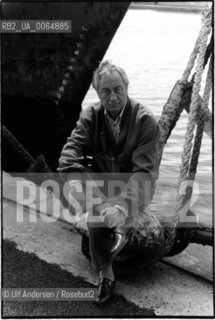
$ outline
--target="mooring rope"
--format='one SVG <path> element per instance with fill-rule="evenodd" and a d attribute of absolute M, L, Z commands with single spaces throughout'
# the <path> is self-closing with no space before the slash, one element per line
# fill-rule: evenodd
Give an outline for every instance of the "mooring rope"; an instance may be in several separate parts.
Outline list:
<path fill-rule="evenodd" d="M 177 204 L 176 209 L 176 224 L 180 222 L 180 218 L 183 213 L 184 207 L 184 199 L 186 196 L 181 191 L 181 187 L 184 181 L 187 180 L 190 166 L 189 166 L 191 155 L 192 143 L 194 135 L 195 124 L 195 120 L 198 106 L 200 89 L 201 87 L 202 75 L 204 68 L 205 55 L 206 53 L 208 37 L 211 31 L 211 24 L 212 14 L 211 10 L 207 10 L 209 11 L 205 12 L 202 21 L 203 25 L 201 29 L 193 51 L 190 57 L 187 67 L 184 72 L 182 78 L 183 82 L 187 80 L 194 65 L 196 56 L 197 54 L 197 63 L 191 100 L 190 111 L 188 117 L 187 131 L 186 131 L 182 157 L 182 162 L 180 168 L 180 174 L 178 184 Z M 208 89 L 207 88 L 206 93 L 208 96 Z M 201 138 L 199 134 L 199 139 Z M 209 84 L 206 85 L 210 86 Z"/>
<path fill-rule="evenodd" d="M 198 162 L 200 151 L 203 134 L 204 130 L 205 120 L 205 114 L 201 112 L 200 108 L 199 107 L 198 113 L 199 121 L 200 119 L 199 124 L 197 128 L 195 139 L 192 156 L 190 164 L 189 172 L 192 176 L 193 180 L 195 178 Z M 204 89 L 203 100 L 204 104 L 207 108 L 209 103 L 211 90 L 212 88 L 212 57 L 211 57 L 208 70 L 205 87 Z"/>
<path fill-rule="evenodd" d="M 2 125 L 2 129 L 3 135 L 12 146 L 21 156 L 28 164 L 29 165 L 36 164 L 36 160 L 35 159 L 28 151 L 19 141 L 7 128 L 5 125 Z"/>
<path fill-rule="evenodd" d="M 211 38 L 206 50 L 205 58 L 204 62 L 204 66 L 208 64 L 207 63 L 210 57 L 212 52 L 213 40 L 213 36 L 211 36 Z"/>
<path fill-rule="evenodd" d="M 199 120 L 199 123 L 197 127 L 195 138 L 192 155 L 191 157 L 188 178 L 189 176 L 189 185 L 186 190 L 186 194 L 184 195 L 183 202 L 183 206 L 187 206 L 192 196 L 193 192 L 193 184 L 195 179 L 198 163 L 199 158 L 203 135 L 206 116 L 205 115 L 201 110 L 201 106 L 199 104 L 197 112 Z M 209 100 L 210 96 L 210 92 L 212 87 L 212 60 L 211 60 L 208 71 L 205 88 L 204 90 L 203 101 L 204 104 L 204 98 L 205 96 L 207 100 L 205 104 L 208 105 Z M 186 211 L 186 207 L 184 207 L 185 209 Z"/>
<path fill-rule="evenodd" d="M 208 72 L 207 75 L 205 88 L 203 96 L 203 99 L 205 107 L 208 108 L 209 101 L 210 99 L 210 95 L 212 87 L 212 56 L 210 59 Z"/>
<path fill-rule="evenodd" d="M 184 82 L 188 81 L 188 79 L 192 70 L 194 66 L 195 61 L 199 50 L 200 38 L 200 33 L 199 36 L 196 41 L 193 51 L 190 56 L 186 69 L 185 69 L 183 74 L 182 77 L 181 81 L 186 81 Z"/>
<path fill-rule="evenodd" d="M 193 52 L 191 53 L 187 66 L 184 71 L 181 81 L 187 81 L 194 66 L 195 62 L 199 49 L 201 42 L 201 30 L 194 46 Z M 204 61 L 204 67 L 206 65 L 211 53 L 212 49 L 213 38 L 211 35 L 211 39 L 206 50 Z M 203 14 L 206 16 L 208 15 L 208 11 L 207 11 Z M 203 18 L 202 20 L 204 20 L 204 15 Z"/>

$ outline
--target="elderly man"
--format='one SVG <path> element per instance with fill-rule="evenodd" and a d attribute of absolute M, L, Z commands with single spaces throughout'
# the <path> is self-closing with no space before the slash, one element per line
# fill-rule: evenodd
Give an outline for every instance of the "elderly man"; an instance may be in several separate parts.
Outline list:
<path fill-rule="evenodd" d="M 126 242 L 125 236 L 139 212 L 145 208 L 152 199 L 158 168 L 157 150 L 160 133 L 158 124 L 151 112 L 139 103 L 128 97 L 128 79 L 124 70 L 107 61 L 100 64 L 93 77 L 93 87 L 97 92 L 100 102 L 97 103 L 82 111 L 76 126 L 64 147 L 59 162 L 59 171 L 66 172 L 68 180 L 74 179 L 73 172 L 90 172 L 82 160 L 88 156 L 92 157 L 91 168 L 92 172 L 115 173 L 127 173 L 127 180 L 123 189 L 113 202 L 107 197 L 102 197 L 102 203 L 95 206 L 95 211 L 103 217 L 103 227 L 99 224 L 93 223 L 88 225 L 89 229 L 89 240 L 92 265 L 99 273 L 100 280 L 98 286 L 98 303 L 104 303 L 110 298 L 114 290 L 115 280 L 112 265 L 114 254 L 120 250 Z M 80 193 L 77 198 L 83 202 L 84 198 Z M 118 236 L 116 232 L 123 234 L 123 238 Z"/>

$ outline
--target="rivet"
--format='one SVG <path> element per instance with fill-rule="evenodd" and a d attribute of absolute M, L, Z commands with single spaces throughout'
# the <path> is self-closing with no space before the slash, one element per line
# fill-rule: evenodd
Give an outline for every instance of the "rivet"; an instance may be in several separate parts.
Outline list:
<path fill-rule="evenodd" d="M 64 92 L 64 87 L 61 86 L 59 89 L 59 92 L 62 93 Z"/>

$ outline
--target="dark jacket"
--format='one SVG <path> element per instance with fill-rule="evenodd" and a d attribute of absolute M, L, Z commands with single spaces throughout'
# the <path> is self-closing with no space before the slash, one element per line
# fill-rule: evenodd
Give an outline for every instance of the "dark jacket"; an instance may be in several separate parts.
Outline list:
<path fill-rule="evenodd" d="M 150 110 L 132 99 L 129 98 L 121 118 L 119 139 L 117 145 L 114 139 L 113 134 L 107 127 L 104 112 L 104 107 L 98 103 L 82 111 L 75 127 L 63 148 L 59 162 L 59 171 L 63 172 L 76 171 L 85 171 L 83 159 L 87 156 L 93 157 L 92 168 L 94 172 L 113 173 L 127 173 L 128 180 L 125 190 L 117 199 L 116 203 L 122 205 L 128 209 L 129 215 L 135 216 L 141 208 L 146 207 L 151 200 L 154 191 L 155 181 L 158 175 L 158 161 L 157 157 L 158 143 L 160 135 L 159 125 Z"/>

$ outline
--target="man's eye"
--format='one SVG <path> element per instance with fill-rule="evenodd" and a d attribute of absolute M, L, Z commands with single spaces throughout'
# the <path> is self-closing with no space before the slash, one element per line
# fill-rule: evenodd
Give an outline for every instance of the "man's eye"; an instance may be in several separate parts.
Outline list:
<path fill-rule="evenodd" d="M 116 90 L 115 88 L 115 93 L 120 93 L 122 89 L 123 88 L 117 88 Z"/>
<path fill-rule="evenodd" d="M 107 89 L 103 89 L 102 92 L 104 94 L 109 94 L 110 92 L 111 91 Z"/>

